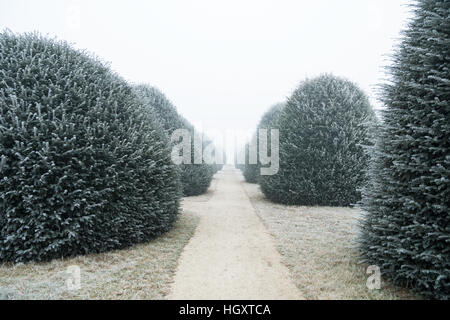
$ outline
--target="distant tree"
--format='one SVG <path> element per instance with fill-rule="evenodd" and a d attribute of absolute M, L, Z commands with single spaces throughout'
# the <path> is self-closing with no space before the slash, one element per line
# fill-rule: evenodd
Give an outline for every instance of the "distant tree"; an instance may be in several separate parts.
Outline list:
<path fill-rule="evenodd" d="M 271 176 L 260 176 L 260 187 L 268 199 L 284 204 L 346 206 L 353 204 L 360 200 L 360 187 L 364 184 L 368 165 L 369 156 L 361 145 L 369 143 L 369 136 L 370 126 L 375 120 L 375 116 L 368 99 L 364 92 L 351 82 L 331 75 L 323 75 L 314 79 L 303 81 L 288 100 L 273 125 L 280 129 L 280 168 L 278 174 Z"/>
<path fill-rule="evenodd" d="M 450 1 L 423 0 L 414 2 L 415 16 L 404 33 L 404 38 L 394 57 L 394 64 L 389 70 L 391 81 L 383 86 L 382 97 L 386 108 L 383 114 L 383 124 L 375 150 L 376 160 L 371 171 L 372 182 L 364 191 L 362 207 L 368 213 L 362 223 L 360 245 L 367 262 L 380 266 L 383 275 L 395 283 L 411 288 L 428 298 L 450 299 L 450 70 Z"/>

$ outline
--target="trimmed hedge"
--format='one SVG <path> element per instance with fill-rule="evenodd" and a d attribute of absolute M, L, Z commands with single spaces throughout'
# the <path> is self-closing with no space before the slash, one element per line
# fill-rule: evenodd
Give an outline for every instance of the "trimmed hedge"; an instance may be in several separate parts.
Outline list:
<path fill-rule="evenodd" d="M 356 85 L 349 81 L 330 75 L 323 75 L 314 79 L 303 81 L 288 100 L 285 106 L 279 114 L 273 126 L 280 129 L 280 168 L 278 174 L 271 176 L 260 176 L 260 182 L 261 188 L 266 197 L 272 201 L 285 204 L 298 205 L 313 205 L 346 206 L 353 204 L 360 200 L 360 187 L 364 184 L 369 157 L 361 145 L 369 143 L 369 124 L 375 122 L 375 116 L 367 97 Z"/>
<path fill-rule="evenodd" d="M 274 105 L 263 115 L 258 125 L 258 129 L 271 129 L 275 127 L 273 127 L 277 122 L 278 116 L 280 112 L 283 108 L 285 104 L 283 103 L 279 103 Z"/>
<path fill-rule="evenodd" d="M 214 166 L 205 163 L 199 164 L 194 164 L 194 127 L 188 121 L 178 114 L 177 110 L 161 91 L 153 87 L 146 85 L 139 85 L 134 87 L 136 93 L 140 99 L 159 120 L 162 124 L 169 137 L 176 129 L 188 129 L 191 133 L 192 148 L 191 157 L 191 164 L 183 164 L 179 165 L 181 172 L 181 180 L 183 188 L 183 196 L 196 196 L 205 193 L 210 186 L 215 170 Z"/>
<path fill-rule="evenodd" d="M 250 183 L 254 183 L 254 184 L 258 182 L 259 172 L 259 168 L 258 164 L 250 164 L 249 161 L 249 144 L 248 142 L 245 146 L 245 163 L 242 167 L 242 172 L 246 182 Z"/>
<path fill-rule="evenodd" d="M 362 206 L 367 214 L 362 223 L 360 246 L 367 262 L 379 266 L 383 275 L 395 283 L 413 289 L 427 298 L 450 299 L 450 113 L 450 19 L 450 1 L 427 0 L 415 2 L 415 16 L 404 33 L 404 39 L 394 57 L 394 64 L 389 70 L 392 81 L 383 87 L 382 96 L 386 108 L 383 117 L 384 121 L 378 142 L 374 151 L 376 160 L 371 171 L 372 183 L 364 191 Z"/>
<path fill-rule="evenodd" d="M 214 174 L 222 170 L 224 165 L 225 164 L 214 164 L 213 167 Z"/>
<path fill-rule="evenodd" d="M 0 261 L 26 262 L 32 260 L 40 261 L 125 247 L 148 240 L 170 229 L 179 212 L 180 187 L 178 171 L 171 161 L 168 138 L 149 112 L 140 104 L 129 85 L 111 71 L 105 64 L 81 51 L 72 49 L 67 43 L 48 39 L 36 34 L 17 35 L 10 32 L 0 33 L 0 173 Z"/>
<path fill-rule="evenodd" d="M 279 103 L 274 105 L 264 114 L 259 123 L 257 127 L 257 131 L 255 134 L 259 139 L 259 129 L 268 129 L 268 140 L 267 138 L 268 145 L 267 150 L 270 150 L 270 129 L 279 129 L 274 127 L 274 125 L 280 112 L 284 105 L 283 103 Z M 246 144 L 245 149 L 245 157 L 246 161 L 244 166 L 242 170 L 246 181 L 249 183 L 259 183 L 260 172 L 261 166 L 259 162 L 259 153 L 257 157 L 259 163 L 255 164 L 249 164 L 249 144 Z M 257 151 L 259 151 L 259 144 L 257 147 Z M 258 143 L 258 139 L 255 139 L 255 142 Z"/>

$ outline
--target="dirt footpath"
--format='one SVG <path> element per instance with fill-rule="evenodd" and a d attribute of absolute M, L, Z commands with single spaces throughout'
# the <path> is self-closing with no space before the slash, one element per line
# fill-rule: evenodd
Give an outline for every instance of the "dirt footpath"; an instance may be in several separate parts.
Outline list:
<path fill-rule="evenodd" d="M 180 258 L 178 267 L 168 299 L 246 299 L 250 300 L 279 299 L 304 299 L 292 280 L 288 270 L 281 262 L 281 258 L 275 246 L 274 241 L 258 217 L 242 186 L 240 173 L 234 168 L 226 167 L 216 175 L 216 180 L 212 188 L 212 196 L 186 198 L 183 203 L 183 210 L 196 213 L 200 216 L 200 221 L 195 234 L 185 248 Z"/>

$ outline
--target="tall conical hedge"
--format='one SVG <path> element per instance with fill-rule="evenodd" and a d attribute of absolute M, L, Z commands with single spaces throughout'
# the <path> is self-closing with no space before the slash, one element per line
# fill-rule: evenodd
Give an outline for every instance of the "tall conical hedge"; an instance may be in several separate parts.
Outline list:
<path fill-rule="evenodd" d="M 162 124 L 167 134 L 171 136 L 174 131 L 178 129 L 187 129 L 191 134 L 192 149 L 191 156 L 191 164 L 182 164 L 179 166 L 181 171 L 181 180 L 183 188 L 183 196 L 195 196 L 205 193 L 210 185 L 215 172 L 213 166 L 204 163 L 200 164 L 194 164 L 194 127 L 185 119 L 179 114 L 173 105 L 162 92 L 155 88 L 147 85 L 136 85 L 135 91 L 142 101 L 157 117 Z"/>
<path fill-rule="evenodd" d="M 252 142 L 256 144 L 255 148 L 258 153 L 259 151 L 259 147 L 258 143 L 259 135 L 259 129 L 267 129 L 269 137 L 268 138 L 268 146 L 267 150 L 270 150 L 270 130 L 276 128 L 272 126 L 276 123 L 276 121 L 279 113 L 284 105 L 285 104 L 279 103 L 272 106 L 269 110 L 265 112 L 260 121 L 257 127 L 257 131 L 254 135 Z M 260 170 L 261 166 L 259 160 L 259 152 L 257 155 L 257 164 L 250 164 L 249 157 L 249 144 L 246 144 L 245 149 L 245 164 L 242 169 L 245 180 L 249 183 L 258 183 L 260 174 Z"/>
<path fill-rule="evenodd" d="M 383 87 L 382 96 L 386 108 L 383 114 L 383 126 L 375 152 L 376 159 L 371 175 L 372 183 L 364 192 L 363 207 L 368 214 L 362 224 L 361 249 L 368 263 L 380 266 L 383 275 L 395 283 L 412 288 L 426 297 L 433 298 L 450 299 L 450 28 L 450 1 L 422 0 L 414 3 L 415 16 L 404 33 L 404 38 L 394 57 L 393 65 L 389 70 L 391 81 Z"/>
<path fill-rule="evenodd" d="M 39 261 L 124 247 L 150 239 L 168 230 L 176 218 L 179 208 L 180 186 L 177 168 L 171 163 L 169 142 L 161 127 L 155 123 L 150 113 L 140 104 L 129 85 L 98 60 L 61 42 L 44 38 L 37 34 L 16 35 L 10 32 L 0 33 L 0 261 L 23 262 L 33 260 Z"/>
<path fill-rule="evenodd" d="M 280 169 L 276 175 L 259 177 L 261 188 L 267 198 L 275 202 L 299 205 L 315 205 L 346 206 L 356 203 L 360 198 L 359 188 L 364 184 L 368 162 L 368 155 L 360 144 L 368 144 L 369 130 L 369 123 L 374 122 L 375 116 L 367 97 L 356 85 L 349 81 L 332 75 L 323 75 L 316 78 L 303 81 L 288 100 L 285 106 L 279 114 L 277 120 L 273 125 L 280 129 L 280 139 L 279 143 L 280 153 Z"/>

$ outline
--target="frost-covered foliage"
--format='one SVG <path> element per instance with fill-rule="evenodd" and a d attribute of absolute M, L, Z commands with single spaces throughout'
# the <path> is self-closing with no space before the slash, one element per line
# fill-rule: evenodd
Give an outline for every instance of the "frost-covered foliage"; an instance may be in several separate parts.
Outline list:
<path fill-rule="evenodd" d="M 398 284 L 412 288 L 426 297 L 444 299 L 450 299 L 450 33 L 450 1 L 424 0 L 415 3 L 415 16 L 404 33 L 404 39 L 394 57 L 394 64 L 389 70 L 391 81 L 383 87 L 383 99 L 386 109 L 383 115 L 384 123 L 375 151 L 376 160 L 371 171 L 372 184 L 364 191 L 362 206 L 368 214 L 363 222 L 360 242 L 362 251 L 368 262 L 380 266 L 383 275 Z"/>
<path fill-rule="evenodd" d="M 161 127 L 155 123 L 150 113 L 140 104 L 131 87 L 100 61 L 80 51 L 75 50 L 65 43 L 47 39 L 37 34 L 18 35 L 8 32 L 0 33 L 0 173 L 0 261 L 23 262 L 33 260 L 37 261 L 126 247 L 152 238 L 170 229 L 178 213 L 181 192 L 178 171 L 171 161 L 168 139 Z"/>
<path fill-rule="evenodd" d="M 259 139 L 259 129 L 268 129 L 268 137 L 267 141 L 268 145 L 267 150 L 270 150 L 270 129 L 277 129 L 273 126 L 281 109 L 283 108 L 284 104 L 280 103 L 274 105 L 264 114 L 259 123 L 257 127 L 257 130 L 253 137 L 252 142 L 256 144 L 255 147 L 257 154 L 256 158 L 257 162 L 256 164 L 250 164 L 249 157 L 249 144 L 246 144 L 245 149 L 245 164 L 242 169 L 245 180 L 249 183 L 258 183 L 260 174 L 260 170 L 261 166 L 259 160 L 259 147 L 258 143 Z"/>
<path fill-rule="evenodd" d="M 146 85 L 137 85 L 135 91 L 140 99 L 159 120 L 166 132 L 170 137 L 175 130 L 180 129 L 187 129 L 191 134 L 192 149 L 191 150 L 191 164 L 183 164 L 179 165 L 181 174 L 181 180 L 183 188 L 183 196 L 195 196 L 205 193 L 210 185 L 215 171 L 214 167 L 203 162 L 202 164 L 194 164 L 194 155 L 195 151 L 194 140 L 194 127 L 188 121 L 178 114 L 177 110 L 161 91 L 153 87 Z M 202 153 L 201 149 L 196 152 Z"/>
<path fill-rule="evenodd" d="M 360 198 L 360 192 L 358 188 L 364 183 L 366 170 L 368 165 L 368 155 L 360 144 L 369 144 L 368 134 L 369 128 L 368 124 L 376 119 L 367 97 L 356 85 L 349 81 L 330 75 L 323 75 L 314 79 L 303 81 L 288 100 L 285 106 L 279 113 L 277 119 L 273 125 L 280 130 L 280 169 L 277 175 L 269 176 L 260 176 L 260 182 L 261 188 L 267 198 L 273 201 L 285 204 L 347 206 L 356 203 Z"/>
<path fill-rule="evenodd" d="M 251 183 L 256 183 L 258 182 L 259 172 L 259 168 L 257 164 L 250 164 L 249 161 L 249 151 L 250 147 L 248 142 L 245 146 L 245 163 L 241 168 L 244 177 L 246 182 Z M 253 139 L 256 141 L 255 138 L 256 134 L 255 132 Z"/>
<path fill-rule="evenodd" d="M 283 103 L 279 103 L 274 105 L 263 115 L 258 125 L 258 129 L 270 129 L 274 128 L 275 130 L 275 127 L 273 127 L 277 120 L 279 114 L 285 104 Z"/>

